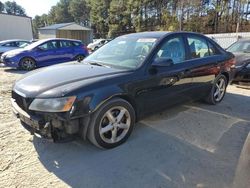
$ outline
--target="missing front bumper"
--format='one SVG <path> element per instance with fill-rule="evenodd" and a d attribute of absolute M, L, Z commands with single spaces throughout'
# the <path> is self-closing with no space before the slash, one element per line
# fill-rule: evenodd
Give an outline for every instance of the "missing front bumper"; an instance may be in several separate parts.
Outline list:
<path fill-rule="evenodd" d="M 40 137 L 48 139 L 53 141 L 54 142 L 64 142 L 72 140 L 74 138 L 74 134 L 78 133 L 79 129 L 79 122 L 78 120 L 68 121 L 70 122 L 65 122 L 54 119 L 43 118 L 43 117 L 35 115 L 36 116 L 32 115 L 29 114 L 18 106 L 14 99 L 11 99 L 12 106 L 13 112 L 17 118 L 19 118 L 21 122 L 23 127 L 27 130 L 33 135 L 39 134 L 39 138 Z"/>

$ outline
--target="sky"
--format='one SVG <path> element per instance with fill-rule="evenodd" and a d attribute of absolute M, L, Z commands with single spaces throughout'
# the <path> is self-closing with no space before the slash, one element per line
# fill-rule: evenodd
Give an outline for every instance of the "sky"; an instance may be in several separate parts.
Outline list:
<path fill-rule="evenodd" d="M 60 0 L 14 0 L 14 1 L 18 4 L 23 7 L 26 11 L 27 16 L 34 17 L 37 15 L 41 15 L 45 13 L 47 14 L 52 6 L 56 5 L 56 3 Z M 9 0 L 1 0 L 0 1 L 4 3 L 5 2 Z M 13 1 L 13 0 L 10 0 L 11 1 Z"/>

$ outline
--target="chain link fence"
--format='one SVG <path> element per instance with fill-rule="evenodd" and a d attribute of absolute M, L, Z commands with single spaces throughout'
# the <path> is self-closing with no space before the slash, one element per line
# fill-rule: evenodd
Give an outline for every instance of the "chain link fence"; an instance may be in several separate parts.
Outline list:
<path fill-rule="evenodd" d="M 222 47 L 224 48 L 228 48 L 230 45 L 239 40 L 246 39 L 250 39 L 250 32 L 240 32 L 238 33 L 229 33 L 213 34 L 207 34 L 206 36 L 213 39 L 215 41 Z"/>

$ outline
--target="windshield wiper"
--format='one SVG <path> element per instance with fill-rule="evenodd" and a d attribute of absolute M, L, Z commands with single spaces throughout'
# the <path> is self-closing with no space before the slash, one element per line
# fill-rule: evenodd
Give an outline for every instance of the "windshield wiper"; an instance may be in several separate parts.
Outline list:
<path fill-rule="evenodd" d="M 101 66 L 109 68 L 111 67 L 104 64 L 97 62 L 86 62 L 91 65 Z"/>

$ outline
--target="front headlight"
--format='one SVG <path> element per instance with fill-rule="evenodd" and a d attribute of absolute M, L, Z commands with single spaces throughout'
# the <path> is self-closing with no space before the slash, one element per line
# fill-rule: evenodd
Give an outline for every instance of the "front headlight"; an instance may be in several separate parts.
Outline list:
<path fill-rule="evenodd" d="M 30 110 L 46 112 L 66 112 L 70 110 L 71 110 L 72 107 L 76 98 L 75 96 L 70 96 L 72 97 L 55 98 L 45 99 L 34 99 L 30 106 L 29 107 Z"/>
<path fill-rule="evenodd" d="M 250 63 L 245 67 L 248 69 L 250 69 Z"/>
<path fill-rule="evenodd" d="M 10 53 L 6 55 L 7 58 L 11 58 L 19 54 L 14 53 Z"/>

